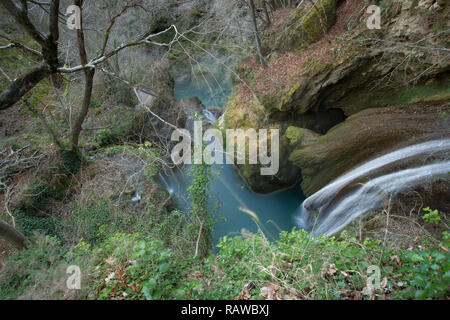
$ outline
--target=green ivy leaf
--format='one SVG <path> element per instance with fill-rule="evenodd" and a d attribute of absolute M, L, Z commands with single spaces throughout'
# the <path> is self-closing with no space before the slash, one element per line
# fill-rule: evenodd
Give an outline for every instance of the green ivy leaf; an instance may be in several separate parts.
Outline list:
<path fill-rule="evenodd" d="M 417 254 L 413 254 L 410 258 L 410 261 L 415 262 L 423 262 L 424 260 L 424 258 Z"/>
<path fill-rule="evenodd" d="M 162 273 L 164 273 L 168 271 L 170 267 L 170 264 L 168 263 L 163 263 L 159 265 L 159 271 Z"/>
<path fill-rule="evenodd" d="M 425 299 L 427 295 L 427 294 L 425 290 L 417 290 L 415 293 L 415 299 L 420 299 L 418 300 Z"/>

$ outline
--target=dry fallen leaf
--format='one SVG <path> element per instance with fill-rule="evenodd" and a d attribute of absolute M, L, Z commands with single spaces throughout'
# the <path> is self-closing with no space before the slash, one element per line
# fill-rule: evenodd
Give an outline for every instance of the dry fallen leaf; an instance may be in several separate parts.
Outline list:
<path fill-rule="evenodd" d="M 105 282 L 107 283 L 113 279 L 115 278 L 115 272 L 111 272 L 107 277 L 106 279 L 105 277 Z"/>
<path fill-rule="evenodd" d="M 381 284 L 381 288 L 385 288 L 387 284 L 388 280 L 387 277 L 384 277 L 383 280 L 382 279 L 380 286 Z"/>
<path fill-rule="evenodd" d="M 270 287 L 262 287 L 260 290 L 260 294 L 263 299 L 268 300 L 274 300 L 274 290 Z"/>
<path fill-rule="evenodd" d="M 372 296 L 373 294 L 373 292 L 374 290 L 372 286 L 367 286 L 363 288 L 362 293 L 363 295 L 368 296 Z"/>
<path fill-rule="evenodd" d="M 234 299 L 236 300 L 249 300 L 251 297 L 250 293 L 246 293 L 242 295 L 237 297 L 237 298 Z"/>
<path fill-rule="evenodd" d="M 105 264 L 111 265 L 115 264 L 116 260 L 117 259 L 113 256 L 108 257 L 104 262 L 107 263 Z"/>

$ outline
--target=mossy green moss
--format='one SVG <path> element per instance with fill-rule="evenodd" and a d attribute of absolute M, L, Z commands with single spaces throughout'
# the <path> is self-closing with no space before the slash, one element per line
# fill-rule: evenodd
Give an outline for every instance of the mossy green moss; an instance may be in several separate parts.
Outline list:
<path fill-rule="evenodd" d="M 446 100 L 450 99 L 450 77 L 444 81 L 438 82 L 434 82 L 429 84 L 425 84 L 419 85 L 414 87 L 406 88 L 401 95 L 398 96 L 397 100 L 399 104 L 406 104 L 420 102 L 426 102 L 435 101 Z"/>
<path fill-rule="evenodd" d="M 385 107 L 392 105 L 405 105 L 420 102 L 447 101 L 450 97 L 450 75 L 445 75 L 440 78 L 436 78 L 432 80 L 415 85 L 409 86 L 401 86 L 390 88 L 381 87 L 371 90 L 364 90 L 354 91 L 352 95 L 348 95 L 336 102 L 336 106 L 341 108 L 349 115 L 354 114 L 364 109 L 371 108 Z M 358 75 L 355 75 L 354 79 L 358 79 Z M 348 82 L 349 88 L 353 86 Z"/>
<path fill-rule="evenodd" d="M 271 52 L 276 51 L 280 53 L 288 51 L 294 51 L 299 52 L 306 48 L 308 45 L 321 39 L 323 35 L 336 22 L 336 8 L 337 0 L 322 0 L 316 2 L 316 7 L 308 6 L 301 6 L 286 19 L 278 28 L 279 32 L 275 35 L 269 33 L 263 40 L 264 47 Z M 274 36 L 276 37 L 274 42 Z"/>
<path fill-rule="evenodd" d="M 286 132 L 286 136 L 289 141 L 290 145 L 299 146 L 303 146 L 312 143 L 318 138 L 319 134 L 318 134 L 308 129 L 291 126 L 287 128 Z"/>
<path fill-rule="evenodd" d="M 243 129 L 250 128 L 259 128 L 259 122 L 264 119 L 266 115 L 265 110 L 262 104 L 252 96 L 248 97 L 244 99 L 241 94 L 237 91 L 232 94 L 227 103 L 225 107 L 226 111 L 224 114 L 224 129 L 230 129 L 239 128 Z"/>
<path fill-rule="evenodd" d="M 28 213 L 33 213 L 46 210 L 48 207 L 53 196 L 53 192 L 52 187 L 47 180 L 42 177 L 35 177 L 30 183 L 26 189 L 24 190 L 21 202 L 19 206 L 22 210 Z"/>
<path fill-rule="evenodd" d="M 408 105 L 366 109 L 348 118 L 343 122 L 330 130 L 324 135 L 317 138 L 315 142 L 298 148 L 290 154 L 289 160 L 301 169 L 303 179 L 301 185 L 305 195 L 309 196 L 343 173 L 372 158 L 379 153 L 397 146 L 403 142 L 413 139 L 417 141 L 429 140 L 435 137 L 442 137 L 442 131 L 434 125 L 441 119 L 442 110 L 448 110 L 448 104 L 427 102 Z"/>

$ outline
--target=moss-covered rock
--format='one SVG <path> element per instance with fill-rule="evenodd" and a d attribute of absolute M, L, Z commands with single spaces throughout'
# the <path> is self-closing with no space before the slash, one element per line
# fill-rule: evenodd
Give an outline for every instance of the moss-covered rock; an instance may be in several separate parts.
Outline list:
<path fill-rule="evenodd" d="M 302 128 L 313 130 L 299 143 L 306 150 L 313 145 L 317 146 L 331 138 L 319 137 L 314 133 L 323 134 L 346 118 L 369 108 L 377 108 L 421 102 L 448 101 L 450 84 L 449 59 L 442 59 L 441 50 L 431 50 L 427 48 L 445 48 L 447 44 L 439 28 L 438 19 L 446 19 L 446 7 L 432 12 L 418 12 L 411 9 L 411 1 L 393 1 L 378 4 L 382 7 L 382 28 L 378 30 L 369 30 L 366 25 L 365 9 L 371 2 L 366 0 L 358 1 L 317 1 L 318 8 L 324 7 L 325 16 L 319 15 L 311 5 L 298 8 L 282 22 L 266 32 L 263 38 L 266 54 L 270 56 L 268 67 L 264 69 L 250 62 L 243 63 L 237 70 L 246 83 L 241 83 L 228 101 L 225 112 L 220 122 L 222 129 L 235 128 L 279 128 L 283 134 L 280 138 L 280 174 L 274 177 L 258 177 L 258 168 L 238 165 L 242 175 L 253 189 L 267 191 L 293 184 L 292 177 L 300 181 L 299 172 L 292 163 L 281 158 L 286 153 L 291 154 L 291 159 L 302 169 L 306 195 L 323 183 L 328 182 L 326 177 L 315 184 L 311 181 L 317 172 L 323 171 L 324 176 L 331 176 L 325 170 L 334 160 L 321 157 L 321 152 L 326 153 L 327 145 L 317 149 L 318 154 L 309 155 L 317 160 L 313 165 L 319 169 L 303 172 L 304 164 L 292 151 L 302 134 Z M 387 143 L 379 143 L 371 147 L 371 152 L 378 152 L 409 135 L 416 135 L 412 124 L 415 120 L 405 120 L 405 127 L 401 127 L 400 117 L 393 106 L 379 112 L 387 119 L 389 111 L 398 122 L 392 128 L 409 128 Z M 366 141 L 358 140 L 353 143 L 357 157 L 350 157 L 354 165 L 365 160 L 371 154 L 356 152 Z M 383 132 L 373 132 L 373 138 L 382 140 L 389 136 Z M 425 111 L 433 118 L 437 110 L 432 108 Z M 324 36 L 323 20 L 326 15 L 326 32 Z M 347 165 L 333 170 L 340 173 Z M 335 141 L 336 145 L 346 142 L 346 137 L 341 141 Z M 325 137 L 333 136 L 335 129 Z"/>
<path fill-rule="evenodd" d="M 269 193 L 286 188 L 291 187 L 297 183 L 301 176 L 300 168 L 292 165 L 289 160 L 289 155 L 294 149 L 286 135 L 282 134 L 284 131 L 283 128 L 280 132 L 279 142 L 280 146 L 279 153 L 279 170 L 276 174 L 272 176 L 261 175 L 261 165 L 245 164 L 237 164 L 238 173 L 246 183 L 254 192 L 263 193 Z"/>
<path fill-rule="evenodd" d="M 291 145 L 294 145 L 298 147 L 303 147 L 316 141 L 317 139 L 320 135 L 308 129 L 295 127 L 294 126 L 290 126 L 286 131 L 286 136 L 289 140 Z"/>
<path fill-rule="evenodd" d="M 337 0 L 325 0 L 317 2 L 315 7 L 310 5 L 300 6 L 285 20 L 276 28 L 270 29 L 266 32 L 263 43 L 264 49 L 269 52 L 276 52 L 281 53 L 287 51 L 300 51 L 308 46 L 308 45 L 321 39 L 322 37 L 336 21 L 336 8 Z"/>
<path fill-rule="evenodd" d="M 360 164 L 382 153 L 388 152 L 391 148 L 437 138 L 450 137 L 450 102 L 441 103 L 422 103 L 384 108 L 368 109 L 350 117 L 345 121 L 333 128 L 325 135 L 318 137 L 316 141 L 296 149 L 290 156 L 290 160 L 302 170 L 302 188 L 305 194 L 309 196 L 339 176 Z"/>

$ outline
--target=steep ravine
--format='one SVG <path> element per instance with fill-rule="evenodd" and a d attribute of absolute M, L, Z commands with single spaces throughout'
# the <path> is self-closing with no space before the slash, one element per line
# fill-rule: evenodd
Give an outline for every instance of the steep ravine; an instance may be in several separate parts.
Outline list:
<path fill-rule="evenodd" d="M 239 84 L 227 103 L 225 112 L 219 122 L 223 130 L 235 128 L 279 128 L 281 132 L 280 141 L 280 171 L 275 178 L 259 176 L 259 166 L 237 165 L 241 174 L 251 188 L 259 193 L 271 192 L 301 182 L 305 195 L 310 195 L 340 175 L 381 153 L 420 141 L 449 136 L 450 59 L 446 53 L 446 23 L 448 19 L 448 3 L 434 0 L 435 5 L 426 7 L 413 1 L 392 1 L 383 7 L 381 19 L 383 24 L 380 30 L 367 29 L 365 11 L 370 1 L 339 1 L 327 0 L 323 2 L 327 22 L 326 33 L 311 30 L 324 30 L 320 17 L 309 7 L 301 6 L 282 19 L 278 19 L 263 37 L 264 50 L 268 58 L 268 68 L 262 68 L 252 58 L 237 67 L 241 77 L 248 84 Z"/>
<path fill-rule="evenodd" d="M 237 128 L 280 129 L 280 168 L 276 176 L 261 176 L 259 165 L 215 166 L 219 175 L 212 187 L 211 209 L 216 201 L 222 203 L 217 216 L 226 219 L 215 226 L 214 243 L 220 236 L 240 232 L 244 229 L 256 232 L 256 224 L 238 208 L 248 208 L 260 216 L 264 223 L 271 225 L 269 234 L 276 237 L 279 228 L 286 231 L 296 224 L 293 219 L 300 213 L 303 196 L 298 183 L 306 196 L 310 196 L 347 172 L 381 155 L 418 143 L 450 137 L 449 110 L 449 60 L 435 61 L 440 57 L 440 52 L 433 52 L 414 66 L 402 64 L 400 58 L 408 54 L 409 39 L 434 38 L 433 45 L 439 47 L 445 41 L 430 30 L 429 15 L 444 16 L 442 9 L 419 16 L 411 4 L 393 1 L 382 17 L 390 29 L 368 30 L 361 14 L 368 1 L 331 1 L 325 1 L 329 23 L 326 34 L 308 35 L 308 30 L 315 25 L 320 31 L 320 18 L 306 6 L 293 10 L 287 18 L 278 21 L 266 32 L 266 36 L 286 41 L 286 45 L 271 47 L 265 38 L 265 49 L 270 57 L 268 67 L 263 69 L 251 60 L 245 61 L 236 69 L 245 83 L 238 81 L 222 68 L 223 59 L 219 56 L 216 61 L 208 56 L 193 66 L 175 65 L 175 96 L 179 106 L 187 115 L 186 127 L 192 126 L 194 113 L 202 114 L 213 124 L 216 115 L 224 112 L 215 124 L 222 130 Z M 182 210 L 187 210 L 189 206 L 186 190 L 189 184 L 188 166 L 161 175 L 161 181 Z M 302 45 L 286 39 L 301 34 Z M 390 49 L 392 40 L 400 43 L 395 53 Z M 418 159 L 413 165 L 427 163 Z M 375 42 L 368 41 L 375 36 L 380 39 Z M 396 69 L 402 70 L 402 75 L 396 74 Z M 436 189 L 434 193 L 439 196 L 442 192 Z M 449 187 L 444 183 L 441 189 Z M 410 79 L 417 80 L 412 85 Z"/>

